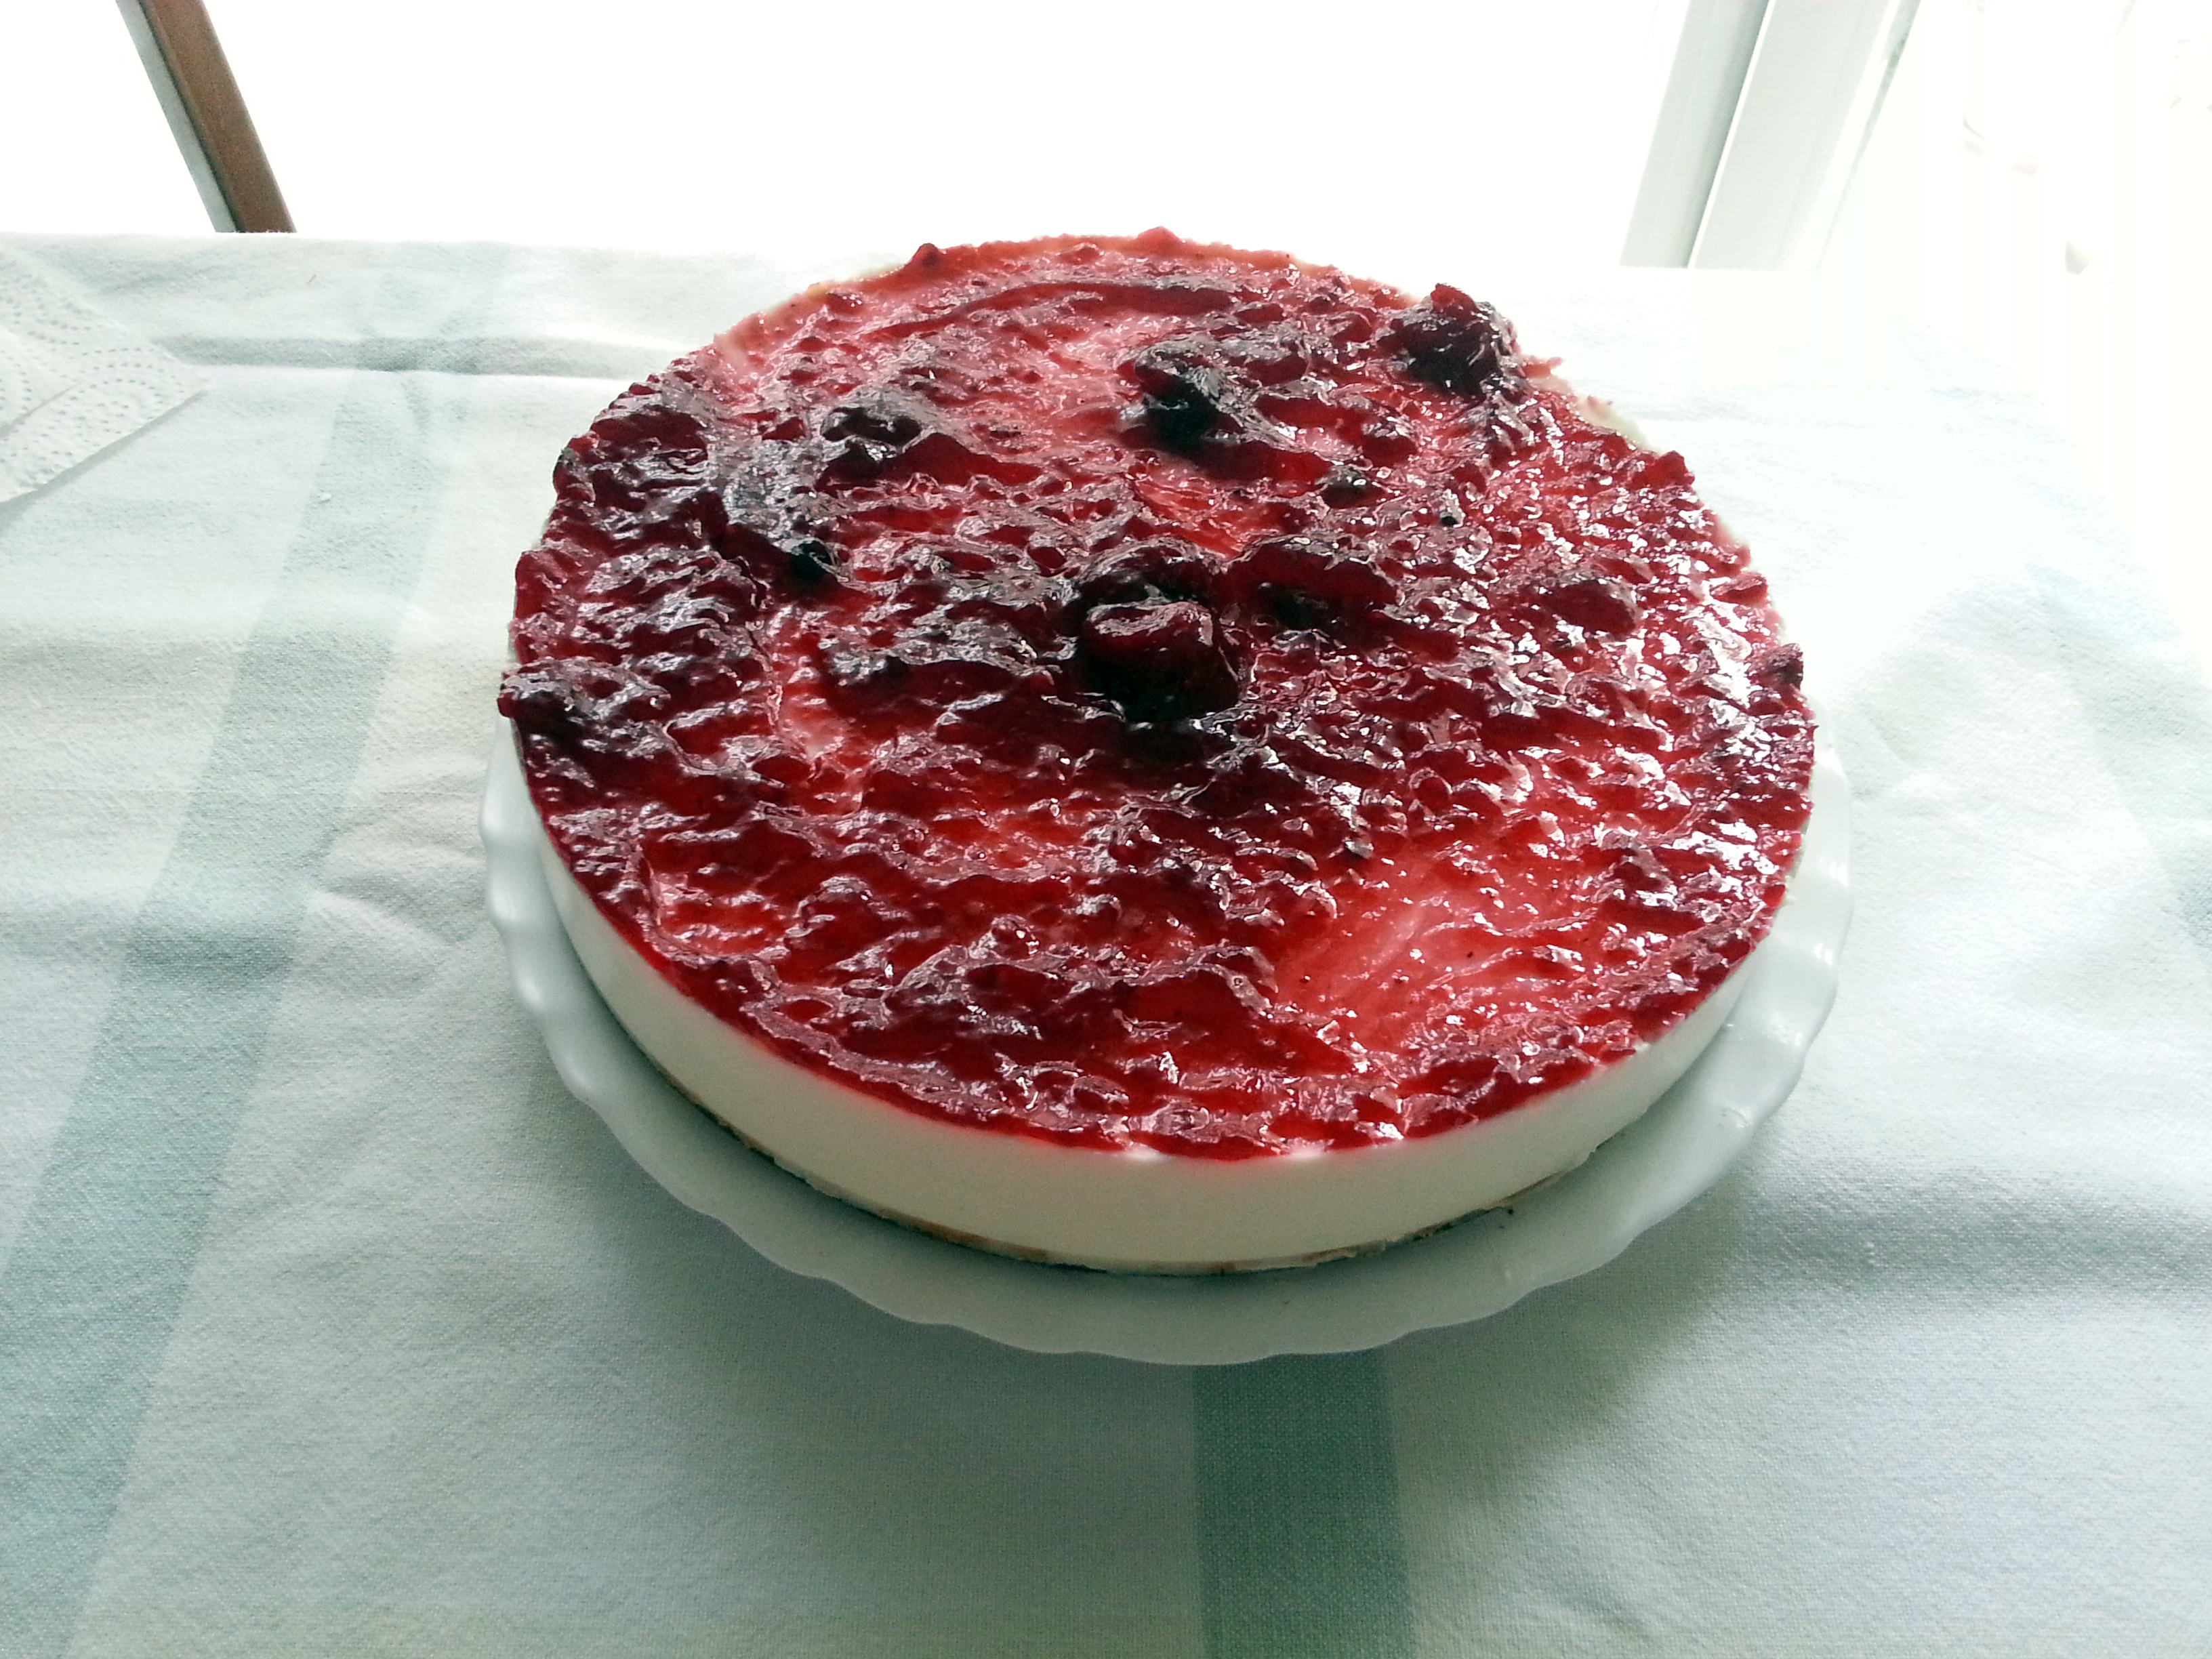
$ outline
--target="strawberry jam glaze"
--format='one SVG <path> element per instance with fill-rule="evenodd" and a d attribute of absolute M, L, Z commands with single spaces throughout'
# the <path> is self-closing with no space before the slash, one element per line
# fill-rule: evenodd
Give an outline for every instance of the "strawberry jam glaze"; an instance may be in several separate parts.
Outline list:
<path fill-rule="evenodd" d="M 1229 1158 L 1416 1138 L 1498 1113 L 1624 1056 L 1680 1021 L 1747 956 L 1776 908 L 1806 815 L 1813 726 L 1759 577 L 1692 492 L 1687 468 L 1594 423 L 1489 309 L 1445 287 L 1424 301 L 1279 257 L 1185 243 L 1158 231 L 1130 241 L 1055 240 L 919 253 L 899 271 L 802 295 L 623 394 L 562 456 L 550 526 L 520 567 L 516 655 L 502 697 L 552 842 L 607 919 L 686 995 L 793 1060 L 926 1115 L 1074 1145 Z"/>

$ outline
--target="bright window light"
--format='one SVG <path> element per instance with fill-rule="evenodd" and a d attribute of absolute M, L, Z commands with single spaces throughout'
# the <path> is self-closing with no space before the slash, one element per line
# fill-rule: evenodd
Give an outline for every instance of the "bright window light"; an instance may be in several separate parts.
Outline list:
<path fill-rule="evenodd" d="M 1133 231 L 1164 222 L 1182 234 L 1367 262 L 1395 256 L 1479 270 L 1485 261 L 1611 264 L 1617 256 L 1680 24 L 1683 0 L 1594 0 L 1563 6 L 1380 0 L 1363 7 L 1131 0 L 1109 9 L 977 0 L 931 6 L 852 0 L 835 7 L 754 7 L 701 0 L 517 4 L 392 0 L 374 7 L 301 5 L 295 0 L 215 0 L 210 9 L 301 231 L 343 236 L 465 238 L 765 252 L 789 258 L 1060 231 Z"/>
<path fill-rule="evenodd" d="M 210 222 L 113 0 L 21 0 L 0 8 L 0 230 L 72 233 L 125 231 L 185 234 L 207 232 Z"/>

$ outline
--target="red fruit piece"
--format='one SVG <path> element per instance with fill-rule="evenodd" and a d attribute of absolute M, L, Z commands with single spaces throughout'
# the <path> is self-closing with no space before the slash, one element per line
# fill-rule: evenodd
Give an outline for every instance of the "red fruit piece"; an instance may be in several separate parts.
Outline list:
<path fill-rule="evenodd" d="M 1238 695 L 1236 675 L 1224 653 L 1212 615 L 1200 605 L 1178 599 L 1154 605 L 1129 604 L 1094 610 L 1084 618 L 1079 635 L 1081 652 L 1097 684 L 1132 720 L 1182 720 L 1231 706 Z"/>

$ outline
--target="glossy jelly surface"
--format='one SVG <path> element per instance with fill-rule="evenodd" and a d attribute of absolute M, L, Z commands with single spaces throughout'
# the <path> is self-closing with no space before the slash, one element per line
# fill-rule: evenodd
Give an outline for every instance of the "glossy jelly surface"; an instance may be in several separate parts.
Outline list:
<path fill-rule="evenodd" d="M 802 295 L 628 391 L 563 454 L 544 538 L 522 559 L 506 709 L 554 845 L 611 922 L 686 994 L 793 1060 L 927 1115 L 1079 1145 L 1231 1158 L 1419 1136 L 1498 1113 L 1626 1054 L 1680 1020 L 1746 957 L 1777 907 L 1806 814 L 1813 726 L 1760 578 L 1697 498 L 1681 457 L 1649 453 L 1591 421 L 1490 309 L 1446 287 L 1420 302 L 1334 271 L 1152 234 L 921 251 L 899 271 Z"/>

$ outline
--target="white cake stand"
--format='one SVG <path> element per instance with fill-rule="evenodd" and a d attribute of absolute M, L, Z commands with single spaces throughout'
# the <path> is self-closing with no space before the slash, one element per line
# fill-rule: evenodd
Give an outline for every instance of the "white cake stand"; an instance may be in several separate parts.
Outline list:
<path fill-rule="evenodd" d="M 1827 753 L 1815 765 L 1813 811 L 1797 871 L 1770 934 L 1741 970 L 1748 978 L 1733 1013 L 1704 1054 L 1656 1106 L 1574 1171 L 1514 1204 L 1367 1257 L 1276 1272 L 1194 1278 L 1123 1275 L 1029 1263 L 967 1248 L 904 1228 L 823 1195 L 741 1144 L 665 1080 L 611 1014 L 570 947 L 538 863 L 542 835 L 509 736 L 503 731 L 494 753 L 482 815 L 490 913 L 506 943 L 518 998 L 540 1027 L 559 1075 L 647 1171 L 684 1204 L 720 1221 L 760 1254 L 793 1273 L 829 1279 L 883 1311 L 915 1322 L 950 1325 L 1039 1352 L 1087 1352 L 1158 1364 L 1229 1364 L 1276 1355 L 1364 1350 L 1414 1331 L 1486 1318 L 1540 1288 L 1594 1270 L 1709 1187 L 1790 1091 L 1833 999 L 1838 954 L 1850 918 L 1846 783 Z"/>

